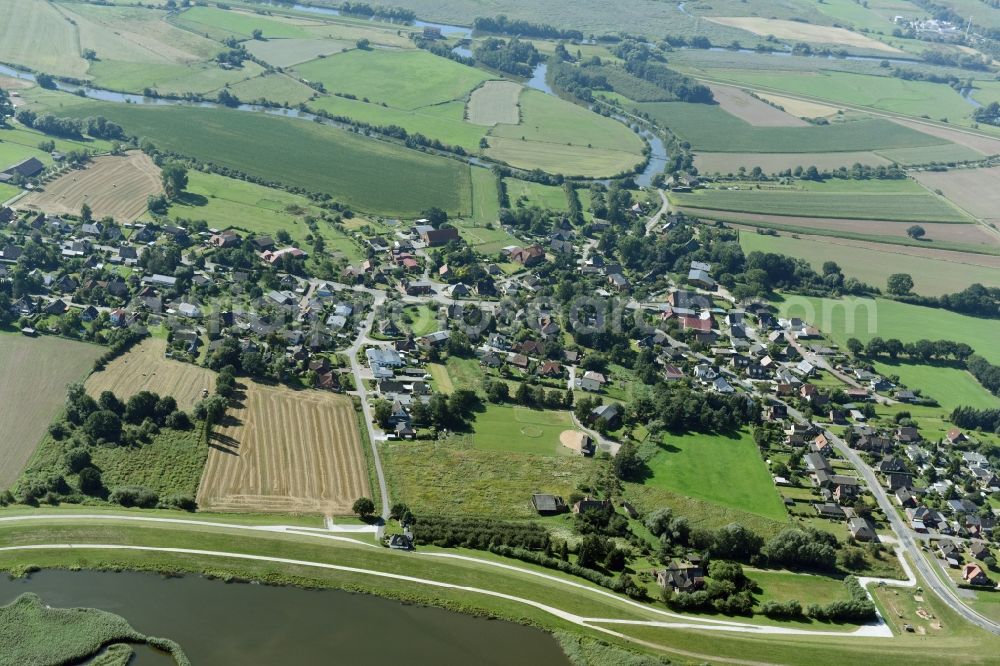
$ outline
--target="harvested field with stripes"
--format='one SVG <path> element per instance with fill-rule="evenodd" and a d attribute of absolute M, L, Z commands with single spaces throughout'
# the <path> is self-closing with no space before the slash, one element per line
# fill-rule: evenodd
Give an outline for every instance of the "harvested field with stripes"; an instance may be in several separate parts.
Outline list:
<path fill-rule="evenodd" d="M 85 384 L 88 393 L 97 398 L 105 389 L 114 392 L 121 400 L 126 401 L 134 394 L 144 390 L 151 391 L 163 396 L 169 395 L 174 397 L 180 409 L 189 411 L 203 396 L 203 392 L 213 392 L 215 385 L 215 372 L 193 364 L 172 360 L 165 357 L 166 341 L 159 338 L 148 338 L 128 352 L 110 362 L 103 370 L 92 373 Z"/>
<path fill-rule="evenodd" d="M 492 126 L 500 123 L 517 125 L 520 121 L 518 99 L 523 88 L 519 84 L 508 81 L 488 81 L 472 92 L 466 110 L 467 118 L 470 123 L 487 126 Z"/>
<path fill-rule="evenodd" d="M 349 514 L 355 499 L 370 494 L 366 461 L 362 451 L 358 423 L 350 398 L 325 392 L 298 390 L 241 380 L 246 387 L 241 407 L 229 411 L 225 421 L 213 428 L 208 458 L 197 496 L 199 507 L 204 510 L 297 513 Z"/>
<path fill-rule="evenodd" d="M 139 218 L 147 210 L 147 196 L 162 193 L 160 170 L 147 155 L 137 150 L 124 157 L 107 155 L 95 158 L 89 166 L 82 170 L 72 170 L 44 186 L 42 190 L 33 192 L 19 201 L 16 208 L 43 212 L 54 215 L 78 214 L 85 203 L 91 207 L 95 220 L 109 216 L 120 222 L 130 222 Z"/>

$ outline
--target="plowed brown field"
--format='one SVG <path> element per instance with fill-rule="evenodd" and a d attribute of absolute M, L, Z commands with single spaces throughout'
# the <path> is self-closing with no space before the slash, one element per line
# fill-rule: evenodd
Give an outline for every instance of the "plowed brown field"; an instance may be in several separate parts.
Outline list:
<path fill-rule="evenodd" d="M 362 451 L 357 419 L 350 399 L 330 393 L 315 391 L 298 391 L 240 380 L 246 387 L 242 407 L 229 410 L 226 421 L 214 428 L 208 458 L 197 496 L 199 506 L 204 510 L 300 513 L 348 514 L 355 499 L 370 494 L 366 462 Z"/>

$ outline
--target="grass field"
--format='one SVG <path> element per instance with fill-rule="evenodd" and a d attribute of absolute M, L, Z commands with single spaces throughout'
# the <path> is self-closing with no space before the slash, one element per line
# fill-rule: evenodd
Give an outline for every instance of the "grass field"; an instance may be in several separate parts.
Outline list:
<path fill-rule="evenodd" d="M 559 435 L 566 430 L 576 430 L 569 412 L 546 410 L 535 410 L 517 406 L 510 407 L 506 406 L 489 405 L 485 412 L 477 414 L 473 425 L 474 432 L 471 438 L 473 447 L 479 450 L 486 451 L 525 453 L 548 456 L 561 455 L 572 455 L 571 451 L 560 444 Z"/>
<path fill-rule="evenodd" d="M 463 99 L 470 91 L 489 77 L 486 73 L 422 50 L 400 51 L 354 49 L 344 53 L 298 65 L 295 70 L 304 79 L 323 82 L 328 91 L 352 94 L 378 104 L 384 103 L 394 108 L 411 110 L 456 99 Z"/>
<path fill-rule="evenodd" d="M 35 157 L 47 165 L 52 165 L 53 161 L 49 153 L 43 152 L 37 147 L 40 142 L 47 140 L 51 140 L 55 143 L 57 151 L 67 152 L 76 150 L 105 151 L 110 148 L 110 143 L 102 140 L 70 140 L 54 138 L 32 129 L 27 128 L 19 124 L 14 124 L 4 129 L 0 129 L 0 168 L 5 168 L 29 157 Z"/>
<path fill-rule="evenodd" d="M 804 604 L 815 603 L 823 605 L 840 600 L 847 600 L 847 589 L 842 579 L 830 577 L 778 571 L 753 569 L 746 571 L 747 576 L 756 582 L 760 591 L 753 594 L 759 602 L 797 600 Z"/>
<path fill-rule="evenodd" d="M 198 34 L 205 34 L 220 41 L 225 37 L 250 38 L 254 30 L 262 30 L 264 38 L 305 38 L 311 36 L 309 28 L 322 28 L 322 23 L 317 21 L 279 16 L 269 17 L 242 10 L 227 10 L 208 6 L 203 7 L 192 7 L 178 14 L 174 22 Z"/>
<path fill-rule="evenodd" d="M 317 39 L 271 39 L 263 41 L 254 40 L 244 43 L 247 50 L 256 57 L 276 67 L 288 67 L 313 60 L 323 56 L 328 56 L 354 47 L 354 43 L 345 40 Z"/>
<path fill-rule="evenodd" d="M 125 401 L 134 394 L 144 390 L 174 397 L 180 409 L 189 410 L 201 399 L 203 390 L 214 391 L 215 373 L 202 367 L 165 358 L 166 340 L 159 338 L 148 338 L 126 353 L 110 362 L 103 370 L 92 374 L 86 381 L 87 392 L 96 398 L 105 390 L 109 390 Z"/>
<path fill-rule="evenodd" d="M 924 190 L 911 181 L 831 181 L 827 183 L 780 189 L 700 189 L 690 193 L 671 193 L 670 198 L 677 206 L 769 215 L 881 220 L 904 222 L 941 222 L 966 223 L 972 220 L 945 199 Z"/>
<path fill-rule="evenodd" d="M 668 435 L 663 438 L 665 442 L 647 463 L 651 474 L 644 485 L 664 488 L 694 498 L 757 514 L 776 521 L 786 520 L 786 512 L 769 474 L 752 439 L 746 432 L 734 437 L 695 434 L 676 436 Z"/>
<path fill-rule="evenodd" d="M 577 456 L 552 456 L 541 458 L 533 453 L 482 450 L 470 444 L 452 441 L 448 443 L 422 442 L 388 442 L 382 446 L 381 452 L 395 500 L 406 502 L 415 514 L 486 516 L 507 519 L 531 518 L 537 516 L 531 504 L 531 494 L 535 492 L 551 493 L 568 497 L 596 468 L 593 461 Z"/>
<path fill-rule="evenodd" d="M 718 152 L 811 153 L 868 151 L 881 149 L 926 146 L 945 144 L 946 140 L 927 135 L 883 119 L 860 119 L 835 123 L 825 126 L 791 127 L 755 127 L 724 111 L 720 106 L 678 102 L 638 103 L 638 108 L 691 143 L 695 150 Z"/>
<path fill-rule="evenodd" d="M 82 171 L 72 170 L 18 201 L 18 208 L 39 211 L 54 215 L 78 215 L 83 204 L 89 205 L 95 218 L 99 219 L 109 216 L 120 222 L 131 222 L 139 218 L 147 209 L 147 196 L 162 193 L 162 186 L 159 169 L 147 155 L 138 151 L 134 151 L 125 156 L 99 156 Z"/>
<path fill-rule="evenodd" d="M 295 106 L 308 101 L 314 96 L 315 91 L 311 88 L 289 76 L 282 74 L 273 73 L 243 81 L 229 87 L 230 92 L 243 101 L 254 102 L 262 100 Z"/>
<path fill-rule="evenodd" d="M 4 433 L 0 447 L 0 489 L 5 489 L 14 482 L 32 455 L 50 423 L 64 404 L 67 384 L 83 380 L 93 363 L 105 350 L 99 346 L 49 337 L 30 339 L 17 334 L 0 333 L 0 373 L 5 379 L 0 386 L 0 427 Z"/>
<path fill-rule="evenodd" d="M 33 69 L 57 75 L 83 78 L 87 71 L 87 62 L 81 56 L 78 32 L 61 16 L 56 4 L 31 0 L 7 0 L 0 4 L 0 61 L 24 65 Z"/>
<path fill-rule="evenodd" d="M 906 247 L 813 236 L 802 237 L 789 235 L 774 236 L 745 231 L 740 233 L 740 243 L 746 253 L 755 251 L 774 252 L 804 259 L 817 271 L 821 271 L 823 263 L 832 259 L 837 262 L 847 277 L 854 277 L 874 286 L 883 287 L 889 276 L 895 273 L 910 273 L 914 280 L 916 293 L 933 296 L 962 291 L 972 283 L 978 282 L 988 286 L 1000 287 L 1000 267 L 981 266 L 968 262 L 977 257 L 955 252 L 941 252 L 935 257 L 917 255 L 918 250 Z"/>
<path fill-rule="evenodd" d="M 598 115 L 585 108 L 535 90 L 526 89 L 520 95 L 521 125 L 497 125 L 490 131 L 488 155 L 522 168 L 540 168 L 549 172 L 583 176 L 608 176 L 633 167 L 641 160 L 642 140 L 626 126 L 612 119 Z"/>
<path fill-rule="evenodd" d="M 472 194 L 472 219 L 474 223 L 481 225 L 498 222 L 499 216 L 499 205 L 496 176 L 489 170 L 482 168 L 471 168 Z"/>
<path fill-rule="evenodd" d="M 345 131 L 305 121 L 227 110 L 184 107 L 146 107 L 89 102 L 69 109 L 65 112 L 79 118 L 101 113 L 131 132 L 150 139 L 159 147 L 284 184 L 327 193 L 360 210 L 392 215 L 415 214 L 432 206 L 438 206 L 452 213 L 468 213 L 471 207 L 468 167 L 460 162 L 427 155 L 385 142 L 364 138 Z M 253 136 L 255 141 L 233 140 Z"/>
<path fill-rule="evenodd" d="M 320 212 L 306 197 L 240 180 L 197 171 L 190 171 L 187 192 L 179 199 L 171 203 L 168 215 L 176 219 L 205 220 L 211 228 L 233 228 L 258 234 L 273 235 L 280 230 L 286 230 L 296 244 L 306 246 L 305 237 L 312 233 L 303 220 L 306 215 L 318 216 Z M 319 232 L 325 239 L 327 252 L 340 252 L 353 261 L 362 258 L 360 250 L 344 232 L 323 221 L 318 221 Z"/>
<path fill-rule="evenodd" d="M 1000 364 L 1000 348 L 991 343 L 1000 335 L 1000 321 L 975 318 L 941 310 L 902 303 L 885 299 L 825 299 L 795 296 L 787 298 L 778 305 L 783 316 L 797 316 L 813 323 L 842 347 L 851 336 L 865 342 L 876 336 L 899 339 L 904 342 L 914 342 L 920 339 L 938 340 L 943 339 L 968 343 L 979 354 L 996 364 Z"/>
<path fill-rule="evenodd" d="M 466 108 L 466 115 L 470 123 L 479 125 L 492 126 L 501 123 L 517 125 L 520 121 L 518 101 L 522 90 L 520 85 L 510 81 L 488 81 L 472 92 Z"/>
<path fill-rule="evenodd" d="M 943 145 L 912 148 L 880 149 L 876 154 L 888 160 L 904 165 L 914 164 L 918 165 L 927 164 L 934 162 L 945 163 L 967 161 L 977 161 L 983 158 L 983 153 L 963 145 L 953 144 L 945 144 Z"/>
<path fill-rule="evenodd" d="M 565 193 L 562 187 L 541 184 L 508 177 L 505 181 L 511 203 L 516 206 L 520 201 L 526 206 L 537 206 L 541 208 L 562 211 L 568 211 L 568 204 Z"/>
<path fill-rule="evenodd" d="M 923 396 L 933 398 L 948 412 L 959 406 L 965 406 L 981 409 L 1000 409 L 1000 399 L 990 393 L 967 371 L 955 367 L 932 365 L 922 365 L 900 362 L 875 362 L 876 371 L 887 376 L 897 375 L 902 383 L 911 389 L 920 389 Z"/>
<path fill-rule="evenodd" d="M 294 391 L 284 387 L 266 386 L 247 380 L 243 406 L 229 411 L 224 421 L 214 428 L 210 438 L 208 458 L 197 497 L 199 506 L 210 510 L 348 515 L 356 498 L 370 495 L 368 473 L 353 405 L 350 398 L 320 391 Z"/>

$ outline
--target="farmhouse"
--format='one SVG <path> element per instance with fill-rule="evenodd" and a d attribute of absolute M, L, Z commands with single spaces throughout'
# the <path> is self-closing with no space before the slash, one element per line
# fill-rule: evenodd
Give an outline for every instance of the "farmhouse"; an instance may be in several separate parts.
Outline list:
<path fill-rule="evenodd" d="M 533 494 L 531 499 L 534 509 L 541 515 L 552 515 L 565 512 L 567 508 L 563 498 L 559 496 L 546 494 Z"/>
<path fill-rule="evenodd" d="M 670 588 L 675 591 L 684 592 L 692 592 L 701 589 L 704 584 L 704 574 L 700 566 L 692 564 L 683 564 L 673 561 L 666 569 L 655 571 L 656 579 L 661 588 Z"/>
<path fill-rule="evenodd" d="M 17 176 L 25 178 L 31 178 L 42 172 L 45 167 L 41 161 L 34 157 L 31 157 L 9 167 L 0 173 L 0 182 L 8 182 L 12 180 Z"/>
<path fill-rule="evenodd" d="M 593 371 L 586 371 L 580 381 L 580 387 L 581 389 L 593 392 L 599 392 L 607 381 L 603 374 Z"/>
<path fill-rule="evenodd" d="M 429 225 L 418 225 L 414 227 L 415 233 L 420 237 L 421 241 L 430 247 L 434 247 L 447 244 L 449 242 L 456 241 L 460 239 L 457 229 L 450 227 L 444 227 L 437 229 Z"/>
<path fill-rule="evenodd" d="M 261 259 L 267 263 L 273 265 L 277 263 L 284 257 L 289 257 L 297 259 L 306 257 L 307 253 L 298 248 L 292 247 L 288 247 L 276 251 L 270 250 L 265 251 L 260 254 Z"/>
<path fill-rule="evenodd" d="M 521 264 L 526 267 L 530 267 L 542 263 L 545 259 L 545 254 L 543 248 L 537 244 L 525 248 L 517 247 L 510 251 L 509 257 L 512 262 Z"/>

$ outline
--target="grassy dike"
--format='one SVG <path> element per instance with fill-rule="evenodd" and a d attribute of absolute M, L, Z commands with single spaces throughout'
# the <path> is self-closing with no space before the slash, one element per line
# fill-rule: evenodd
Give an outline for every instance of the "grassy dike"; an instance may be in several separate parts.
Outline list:
<path fill-rule="evenodd" d="M 388 579 L 365 573 L 328 570 L 302 565 L 233 559 L 209 555 L 77 548 L 64 550 L 0 551 L 0 569 L 19 574 L 41 568 L 127 569 L 164 573 L 206 574 L 230 580 L 257 580 L 267 583 L 356 591 L 532 625 L 554 632 L 564 632 L 681 660 L 786 663 L 842 664 L 844 660 L 868 661 L 874 653 L 882 664 L 907 664 L 927 662 L 964 664 L 987 663 L 1000 646 L 999 638 L 971 628 L 944 610 L 940 614 L 945 626 L 940 634 L 921 636 L 905 634 L 891 639 L 826 636 L 752 635 L 677 628 L 606 625 L 632 640 L 599 633 L 525 604 L 465 590 L 441 588 L 414 581 Z M 670 621 L 666 617 L 599 594 L 583 581 L 520 563 L 511 564 L 583 585 L 575 589 L 523 572 L 504 569 L 482 563 L 390 551 L 362 544 L 297 535 L 188 525 L 115 523 L 104 519 L 48 520 L 0 523 L 0 548 L 38 544 L 108 544 L 193 549 L 262 555 L 361 568 L 500 592 L 546 604 L 583 617 Z"/>

